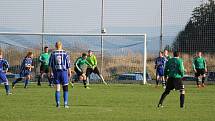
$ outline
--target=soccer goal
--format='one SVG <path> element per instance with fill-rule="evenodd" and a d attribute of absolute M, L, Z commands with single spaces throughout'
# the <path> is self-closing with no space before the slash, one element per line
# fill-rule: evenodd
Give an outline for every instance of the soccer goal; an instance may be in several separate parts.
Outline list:
<path fill-rule="evenodd" d="M 31 50 L 38 49 L 38 47 L 41 52 L 43 49 L 43 47 L 48 46 L 52 49 L 54 49 L 54 45 L 58 40 L 62 41 L 64 49 L 66 49 L 70 54 L 71 62 L 75 62 L 76 58 L 80 57 L 83 52 L 87 53 L 88 50 L 92 50 L 95 55 L 96 55 L 98 63 L 98 68 L 100 72 L 108 83 L 136 83 L 147 84 L 147 79 L 146 77 L 147 73 L 146 69 L 147 51 L 147 45 L 146 47 L 147 38 L 146 34 L 124 34 L 126 33 L 118 34 L 89 34 L 59 33 L 33 33 L 11 32 L 0 32 L 0 37 L 6 38 L 4 45 L 9 46 L 13 48 L 19 48 L 16 46 L 24 46 L 27 50 Z M 99 82 L 94 80 L 98 78 L 92 73 L 91 82 Z M 6 40 L 8 38 L 11 40 L 9 41 Z M 19 50 L 13 50 L 18 52 Z"/>

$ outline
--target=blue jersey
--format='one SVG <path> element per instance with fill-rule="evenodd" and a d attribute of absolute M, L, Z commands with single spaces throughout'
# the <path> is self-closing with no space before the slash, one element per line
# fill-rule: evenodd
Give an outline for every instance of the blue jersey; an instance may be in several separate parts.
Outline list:
<path fill-rule="evenodd" d="M 5 72 L 3 71 L 8 70 L 9 66 L 9 65 L 8 61 L 2 58 L 0 58 L 0 72 Z"/>
<path fill-rule="evenodd" d="M 61 50 L 56 50 L 52 52 L 50 57 L 49 64 L 49 65 L 52 69 L 54 71 L 60 70 L 65 71 L 69 69 L 70 67 L 70 59 L 67 53 L 65 52 L 67 51 Z"/>
<path fill-rule="evenodd" d="M 157 57 L 155 61 L 155 65 L 157 69 L 164 69 L 164 68 L 166 61 L 164 57 Z"/>
<path fill-rule="evenodd" d="M 32 62 L 33 62 L 32 58 L 28 57 L 25 57 L 22 62 L 20 70 L 22 71 L 20 72 L 24 71 L 28 70 L 26 71 L 31 71 L 31 68 L 27 68 L 27 66 L 32 66 Z"/>

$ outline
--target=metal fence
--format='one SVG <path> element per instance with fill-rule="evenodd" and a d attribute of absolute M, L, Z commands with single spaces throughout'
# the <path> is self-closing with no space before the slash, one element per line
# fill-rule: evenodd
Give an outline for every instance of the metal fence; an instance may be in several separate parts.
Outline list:
<path fill-rule="evenodd" d="M 109 56 L 117 58 L 119 62 L 126 62 L 125 60 L 134 62 L 133 65 L 129 65 L 130 69 L 124 71 L 124 73 L 130 72 L 131 68 L 135 67 L 136 71 L 141 71 L 134 63 L 142 63 L 143 60 L 138 60 L 143 54 L 138 54 L 138 46 L 143 47 L 143 37 L 127 36 L 105 36 L 102 42 L 100 40 L 100 36 L 63 36 L 45 35 L 40 33 L 81 33 L 88 34 L 93 33 L 100 34 L 102 27 L 106 29 L 107 33 L 147 33 L 147 70 L 153 78 L 155 75 L 154 64 L 154 60 L 160 50 L 166 49 L 173 50 L 174 42 L 178 50 L 183 51 L 182 56 L 189 74 L 193 74 L 191 63 L 196 51 L 203 51 L 207 61 L 209 71 L 215 71 L 214 67 L 215 49 L 214 50 L 215 40 L 205 41 L 214 37 L 215 34 L 211 30 L 206 34 L 204 32 L 196 31 L 196 33 L 201 33 L 191 37 L 192 39 L 200 40 L 198 43 L 207 45 L 209 47 L 202 47 L 192 43 L 188 39 L 184 39 L 184 43 L 179 46 L 178 43 L 175 43 L 179 34 L 185 29 L 190 20 L 192 20 L 193 11 L 197 8 L 208 3 L 208 0 L 137 0 L 92 0 L 88 1 L 72 0 L 37 0 L 39 1 L 31 0 L 0 0 L 0 32 L 13 33 L 13 32 L 24 33 L 35 33 L 32 35 L 5 35 L 1 34 L 0 36 L 1 48 L 13 48 L 13 51 L 7 49 L 6 56 L 11 61 L 12 61 L 8 55 L 13 54 L 14 49 L 16 52 L 21 51 L 25 52 L 32 49 L 36 52 L 46 45 L 53 47 L 54 45 L 54 41 L 60 39 L 65 43 L 65 47 L 72 49 L 73 52 L 81 54 L 80 53 L 89 49 L 95 50 L 100 62 L 105 61 L 102 66 L 101 62 L 98 66 L 106 68 L 102 71 L 110 70 L 113 72 L 118 69 L 111 68 L 107 69 L 108 65 L 109 60 Z M 201 37 L 197 36 L 202 34 L 206 36 Z M 214 29 L 214 25 L 208 28 Z M 102 50 L 104 55 L 100 55 Z M 121 58 L 119 57 L 127 57 L 127 59 Z M 24 55 L 20 55 L 19 59 Z"/>

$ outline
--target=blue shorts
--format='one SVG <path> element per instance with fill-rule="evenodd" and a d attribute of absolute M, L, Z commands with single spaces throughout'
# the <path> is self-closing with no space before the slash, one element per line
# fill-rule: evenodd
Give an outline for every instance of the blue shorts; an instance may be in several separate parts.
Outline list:
<path fill-rule="evenodd" d="M 22 77 L 20 78 L 25 77 L 31 74 L 31 71 L 27 70 L 24 70 L 20 72 L 20 77 Z"/>
<path fill-rule="evenodd" d="M 0 72 L 0 83 L 7 83 L 8 81 L 8 80 L 5 73 L 4 72 Z"/>
<path fill-rule="evenodd" d="M 53 72 L 54 76 L 54 84 L 68 85 L 68 72 L 66 71 L 55 71 L 57 72 Z"/>
<path fill-rule="evenodd" d="M 158 68 L 156 71 L 157 76 L 161 76 L 159 77 L 164 76 L 164 69 L 162 68 Z"/>

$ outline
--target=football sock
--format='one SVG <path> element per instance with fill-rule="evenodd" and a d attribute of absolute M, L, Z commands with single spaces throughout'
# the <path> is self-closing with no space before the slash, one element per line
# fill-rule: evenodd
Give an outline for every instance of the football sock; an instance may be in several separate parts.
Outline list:
<path fill-rule="evenodd" d="M 205 81 L 205 77 L 202 77 L 202 83 L 203 85 Z"/>
<path fill-rule="evenodd" d="M 22 80 L 22 78 L 20 78 L 16 79 L 13 83 L 14 85 L 18 82 Z"/>
<path fill-rule="evenodd" d="M 63 90 L 64 104 L 65 106 L 68 105 L 68 85 L 64 85 L 66 86 L 63 86 Z"/>
<path fill-rule="evenodd" d="M 10 91 L 10 89 L 9 85 L 5 85 L 6 94 L 7 93 L 11 92 Z"/>
<path fill-rule="evenodd" d="M 184 103 L 185 95 L 184 94 L 180 94 L 180 107 L 183 108 L 184 107 Z"/>
<path fill-rule="evenodd" d="M 25 86 L 24 87 L 26 88 L 29 82 L 29 80 L 27 78 L 25 81 Z"/>
<path fill-rule="evenodd" d="M 86 82 L 86 80 L 83 80 L 84 85 L 85 89 L 87 87 Z"/>
<path fill-rule="evenodd" d="M 55 93 L 55 97 L 56 103 L 58 106 L 60 103 L 60 91 L 56 91 Z"/>
<path fill-rule="evenodd" d="M 159 104 L 163 104 L 163 102 L 165 98 L 170 92 L 171 91 L 165 91 L 162 95 L 160 99 Z"/>

